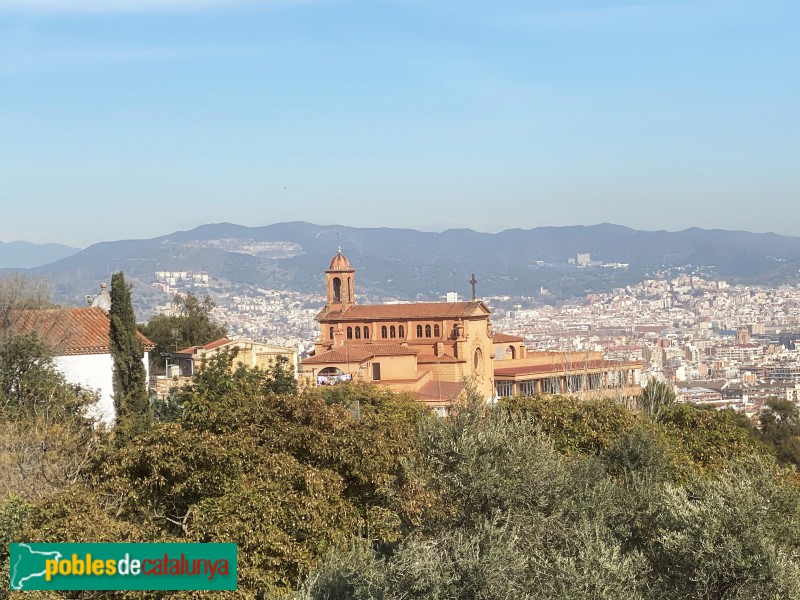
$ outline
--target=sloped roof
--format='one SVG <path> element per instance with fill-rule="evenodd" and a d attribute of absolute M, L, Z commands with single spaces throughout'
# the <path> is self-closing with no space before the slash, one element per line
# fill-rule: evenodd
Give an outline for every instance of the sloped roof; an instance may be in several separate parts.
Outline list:
<path fill-rule="evenodd" d="M 465 382 L 430 381 L 416 391 L 416 396 L 418 400 L 425 401 L 443 401 L 448 402 L 454 399 L 464 390 Z"/>
<path fill-rule="evenodd" d="M 15 330 L 25 334 L 35 333 L 54 348 L 55 354 L 59 356 L 69 355 L 102 354 L 110 353 L 110 318 L 104 310 L 98 307 L 83 307 L 79 308 L 64 308 L 23 311 L 14 325 Z M 156 345 L 137 330 L 137 336 L 141 343 L 144 351 L 152 351 Z"/>
<path fill-rule="evenodd" d="M 500 343 L 523 342 L 524 338 L 517 336 L 512 335 L 499 332 L 495 332 L 492 337 L 492 341 L 495 343 Z"/>
<path fill-rule="evenodd" d="M 419 353 L 419 350 L 409 346 L 400 344 L 387 344 L 377 343 L 375 344 L 347 344 L 347 347 L 353 349 L 353 348 L 372 353 L 375 357 L 376 356 L 415 355 Z"/>
<path fill-rule="evenodd" d="M 467 362 L 463 359 L 459 359 L 451 355 L 445 354 L 438 355 L 432 354 L 419 354 L 417 357 L 418 364 L 423 364 L 438 363 L 442 364 L 451 363 L 458 363 Z"/>
<path fill-rule="evenodd" d="M 333 310 L 323 309 L 316 317 L 318 321 L 388 320 L 417 319 L 451 319 L 487 315 L 492 313 L 482 301 L 472 301 L 470 302 L 458 302 L 448 303 L 444 302 L 391 304 L 379 305 L 355 305 L 342 309 Z"/>
<path fill-rule="evenodd" d="M 307 358 L 302 361 L 302 365 L 332 364 L 341 363 L 360 363 L 372 358 L 374 354 L 359 348 L 347 347 L 339 347 Z"/>
<path fill-rule="evenodd" d="M 541 364 L 518 364 L 506 367 L 498 366 L 508 363 L 514 364 L 515 360 L 500 361 L 494 369 L 495 376 L 510 376 L 544 374 L 580 374 L 585 370 L 595 370 L 600 369 L 611 371 L 621 368 L 641 368 L 642 363 L 607 360 L 578 360 L 567 363 L 563 362 L 556 362 Z"/>
<path fill-rule="evenodd" d="M 233 341 L 227 338 L 220 338 L 204 345 L 196 346 L 191 346 L 178 351 L 174 354 L 194 354 L 201 350 L 205 351 L 212 350 L 230 343 Z"/>

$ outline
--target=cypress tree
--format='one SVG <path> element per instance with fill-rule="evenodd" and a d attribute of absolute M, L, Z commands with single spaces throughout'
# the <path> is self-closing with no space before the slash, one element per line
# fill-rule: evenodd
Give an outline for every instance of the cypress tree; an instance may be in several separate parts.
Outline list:
<path fill-rule="evenodd" d="M 125 281 L 123 272 L 113 274 L 111 281 L 110 336 L 110 345 L 113 362 L 113 391 L 118 439 L 124 441 L 148 430 L 153 420 L 146 385 L 146 373 L 143 361 L 143 350 L 137 335 L 136 322 L 131 300 L 130 287 Z"/>

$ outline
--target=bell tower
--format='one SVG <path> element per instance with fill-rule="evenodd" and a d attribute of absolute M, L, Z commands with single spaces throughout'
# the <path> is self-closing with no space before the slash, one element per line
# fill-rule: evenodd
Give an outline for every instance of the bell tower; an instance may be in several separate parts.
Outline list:
<path fill-rule="evenodd" d="M 338 252 L 332 259 L 329 267 L 326 271 L 327 295 L 327 308 L 343 310 L 355 304 L 354 281 L 354 270 L 351 266 L 348 260 L 341 252 L 340 246 Z"/>

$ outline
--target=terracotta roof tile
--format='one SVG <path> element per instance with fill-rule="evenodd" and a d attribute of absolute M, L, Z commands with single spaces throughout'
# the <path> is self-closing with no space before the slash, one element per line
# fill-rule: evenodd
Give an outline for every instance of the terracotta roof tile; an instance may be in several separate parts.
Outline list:
<path fill-rule="evenodd" d="M 15 329 L 22 333 L 35 333 L 54 348 L 56 355 L 106 354 L 110 352 L 110 319 L 103 309 L 95 307 L 83 307 L 79 308 L 64 308 L 24 311 L 15 324 Z M 154 350 L 155 344 L 139 332 L 136 332 L 144 351 Z"/>
<path fill-rule="evenodd" d="M 473 301 L 472 302 L 438 303 L 418 303 L 371 305 L 355 305 L 343 310 L 331 310 L 323 309 L 316 317 L 318 321 L 346 321 L 369 320 L 431 319 L 446 318 L 450 319 L 466 317 L 484 314 L 489 315 L 490 311 L 482 301 Z"/>
<path fill-rule="evenodd" d="M 356 348 L 343 347 L 339 347 L 332 350 L 306 358 L 301 362 L 304 366 L 308 365 L 363 362 L 373 357 L 374 353 Z"/>
<path fill-rule="evenodd" d="M 423 401 L 442 401 L 449 402 L 456 398 L 463 390 L 465 386 L 464 382 L 430 381 L 421 387 L 416 393 L 417 399 Z"/>
<path fill-rule="evenodd" d="M 502 343 L 519 342 L 523 342 L 524 338 L 517 336 L 512 335 L 498 332 L 495 332 L 492 338 L 494 343 Z"/>
<path fill-rule="evenodd" d="M 417 358 L 418 364 L 422 364 L 439 363 L 443 364 L 448 363 L 453 363 L 466 362 L 465 360 L 457 358 L 453 356 L 445 354 L 437 356 L 433 354 L 419 354 Z"/>
<path fill-rule="evenodd" d="M 380 343 L 372 344 L 352 344 L 348 343 L 346 347 L 363 350 L 371 353 L 375 356 L 417 355 L 420 350 L 401 344 L 384 344 Z"/>
<path fill-rule="evenodd" d="M 534 365 L 521 365 L 505 367 L 495 367 L 494 372 L 495 376 L 506 376 L 567 373 L 574 374 L 580 374 L 582 371 L 592 369 L 601 369 L 612 370 L 620 368 L 641 368 L 642 364 L 610 360 L 589 360 L 585 361 L 574 361 L 568 364 L 563 362 Z M 511 361 L 502 361 L 497 365 L 501 365 Z"/>
<path fill-rule="evenodd" d="M 201 347 L 205 350 L 211 350 L 225 345 L 231 342 L 232 340 L 225 338 L 220 338 L 220 339 L 210 342 Z"/>

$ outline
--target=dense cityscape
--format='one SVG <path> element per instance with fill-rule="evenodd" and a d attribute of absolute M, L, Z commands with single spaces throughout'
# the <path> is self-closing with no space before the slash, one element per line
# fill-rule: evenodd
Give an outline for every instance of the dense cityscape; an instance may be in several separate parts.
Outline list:
<path fill-rule="evenodd" d="M 736 408 L 752 415 L 758 413 L 766 399 L 774 397 L 800 400 L 800 351 L 795 348 L 795 338 L 800 339 L 800 288 L 794 284 L 772 287 L 733 284 L 711 278 L 698 269 L 687 268 L 665 271 L 634 285 L 556 305 L 532 298 L 490 297 L 484 299 L 493 312 L 491 318 L 495 331 L 521 337 L 530 351 L 599 352 L 608 360 L 643 361 L 642 382 L 654 378 L 670 383 L 680 401 Z M 320 330 L 313 319 L 325 302 L 323 294 L 311 295 L 285 290 L 258 289 L 237 294 L 215 292 L 208 275 L 183 272 L 156 272 L 154 286 L 167 293 L 212 293 L 216 305 L 212 315 L 227 326 L 230 336 L 297 348 L 304 357 L 313 347 Z M 170 313 L 169 303 L 157 308 L 162 313 Z"/>

